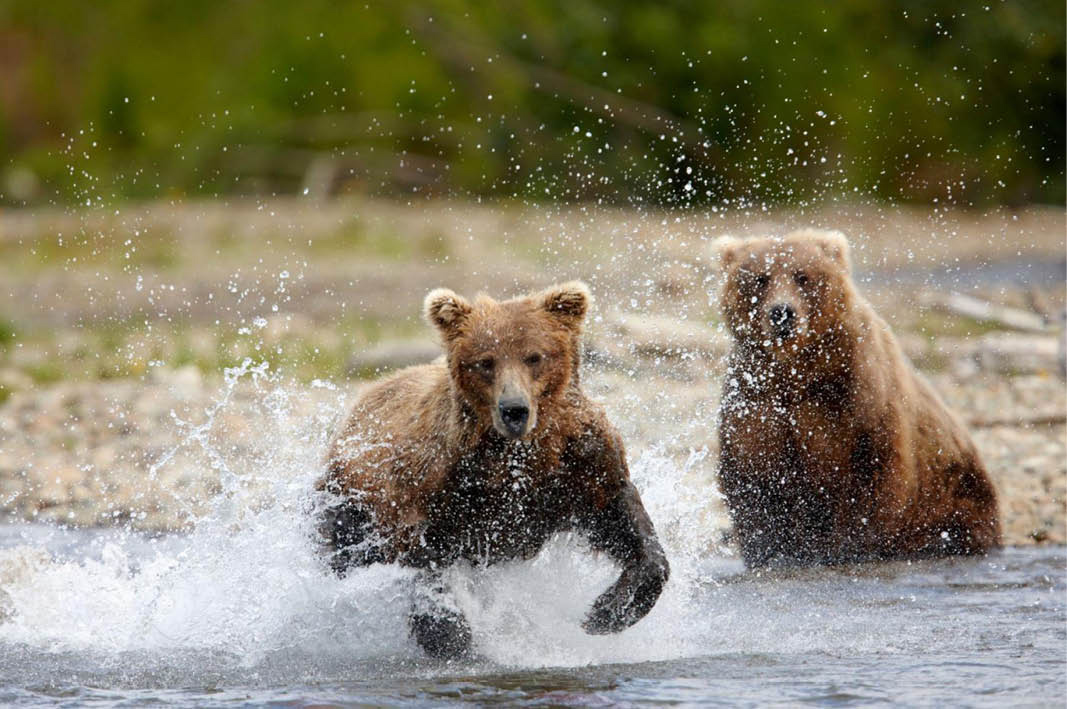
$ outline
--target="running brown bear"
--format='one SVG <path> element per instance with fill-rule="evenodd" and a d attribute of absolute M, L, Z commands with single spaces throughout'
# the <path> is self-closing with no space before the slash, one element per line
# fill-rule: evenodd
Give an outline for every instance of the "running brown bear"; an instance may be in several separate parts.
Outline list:
<path fill-rule="evenodd" d="M 433 290 L 425 300 L 425 317 L 442 336 L 447 356 L 431 364 L 407 368 L 372 385 L 357 402 L 328 454 L 328 472 L 318 486 L 332 496 L 321 524 L 336 572 L 343 574 L 349 567 L 379 562 L 398 563 L 424 570 L 422 598 L 409 619 L 414 637 L 429 655 L 448 658 L 467 654 L 471 640 L 468 622 L 447 603 L 438 570 L 460 559 L 479 564 L 534 557 L 552 534 L 569 530 L 584 532 L 593 550 L 605 552 L 622 567 L 622 576 L 597 599 L 582 625 L 590 633 L 617 633 L 641 619 L 654 605 L 669 575 L 668 563 L 629 475 L 622 441 L 600 407 L 583 395 L 578 380 L 581 327 L 591 300 L 586 285 L 573 281 L 530 296 L 499 302 L 481 294 L 471 303 L 448 289 Z"/>

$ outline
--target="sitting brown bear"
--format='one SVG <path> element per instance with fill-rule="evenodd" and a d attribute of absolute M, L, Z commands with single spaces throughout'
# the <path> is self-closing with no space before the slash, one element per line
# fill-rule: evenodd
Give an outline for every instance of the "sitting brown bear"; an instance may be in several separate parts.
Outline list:
<path fill-rule="evenodd" d="M 848 243 L 840 233 L 806 230 L 778 239 L 719 239 L 716 244 L 725 276 L 720 308 L 735 339 L 720 408 L 720 484 L 733 520 L 735 537 L 747 565 L 835 563 L 874 559 L 981 553 L 999 545 L 1000 533 L 995 490 L 962 421 L 952 414 L 927 382 L 910 366 L 885 322 L 857 292 L 851 279 Z"/>
<path fill-rule="evenodd" d="M 654 606 L 670 571 L 650 520 L 629 477 L 622 441 L 599 407 L 584 396 L 578 382 L 581 327 L 591 298 L 584 283 L 558 285 L 535 295 L 499 302 L 483 295 L 470 302 L 446 289 L 433 290 L 425 300 L 425 317 L 441 334 L 447 355 L 432 364 L 407 368 L 371 386 L 357 401 L 343 429 L 330 446 L 328 472 L 318 487 L 332 494 L 321 524 L 335 570 L 342 575 L 349 566 L 391 561 L 426 570 L 422 580 L 428 590 L 409 619 L 417 642 L 432 656 L 454 657 L 468 652 L 471 634 L 464 618 L 443 602 L 438 569 L 462 559 L 478 565 L 535 556 L 552 534 L 570 529 L 585 532 L 593 549 L 605 552 L 624 568 L 621 577 L 597 599 L 582 626 L 590 633 L 616 633 L 638 621 Z"/>

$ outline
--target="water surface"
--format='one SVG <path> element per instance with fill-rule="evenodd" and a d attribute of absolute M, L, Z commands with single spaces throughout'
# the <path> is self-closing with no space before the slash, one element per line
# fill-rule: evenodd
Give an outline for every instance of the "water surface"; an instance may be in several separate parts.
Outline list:
<path fill-rule="evenodd" d="M 289 706 L 321 704 L 428 705 L 451 703 L 602 706 L 654 702 L 710 704 L 951 705 L 1062 705 L 1067 686 L 1064 548 L 1008 549 L 989 557 L 760 574 L 746 573 L 738 561 L 714 556 L 691 566 L 688 588 L 672 587 L 648 619 L 615 638 L 590 638 L 576 628 L 583 609 L 612 573 L 610 566 L 589 559 L 579 539 L 559 538 L 534 562 L 456 573 L 481 657 L 473 662 L 449 665 L 425 660 L 403 630 L 408 580 L 402 571 L 379 566 L 345 580 L 303 575 L 299 563 L 289 584 L 264 573 L 258 594 L 252 580 L 196 588 L 222 569 L 200 555 L 196 535 L 150 540 L 134 535 L 17 525 L 2 528 L 5 559 L 26 562 L 5 580 L 7 620 L 0 626 L 0 703 L 36 703 L 206 706 L 268 703 Z M 48 552 L 52 560 L 23 559 L 27 546 Z M 236 557 L 220 546 L 218 556 L 236 566 Z M 263 603 L 272 588 L 279 604 Z M 153 566 L 166 563 L 174 576 Z"/>
<path fill-rule="evenodd" d="M 470 621 L 478 659 L 457 665 L 428 662 L 408 635 L 406 618 L 412 602 L 411 571 L 383 564 L 354 570 L 342 580 L 329 573 L 315 549 L 314 487 L 329 430 L 347 409 L 341 394 L 314 417 L 294 415 L 290 402 L 307 392 L 244 369 L 227 373 L 227 388 L 180 444 L 218 474 L 221 490 L 190 533 L 151 537 L 123 530 L 71 530 L 32 524 L 0 525 L 0 704 L 232 706 L 244 704 L 290 706 L 331 704 L 434 705 L 453 703 L 599 706 L 654 703 L 749 705 L 799 704 L 866 705 L 897 702 L 911 705 L 1062 706 L 1067 689 L 1067 554 L 1062 546 L 1007 549 L 988 557 L 753 574 L 717 542 L 724 524 L 713 508 L 714 485 L 690 481 L 706 451 L 694 451 L 686 464 L 650 448 L 631 461 L 631 473 L 670 558 L 673 576 L 656 606 L 644 620 L 617 636 L 586 636 L 579 624 L 595 598 L 619 573 L 607 558 L 592 556 L 582 538 L 559 535 L 534 559 L 480 570 L 457 566 L 447 574 L 455 601 Z M 249 416 L 256 437 L 240 446 L 212 433 L 216 414 L 226 410 L 236 381 L 248 376 L 260 391 Z M 180 458 L 165 451 L 144 473 L 148 475 Z"/>

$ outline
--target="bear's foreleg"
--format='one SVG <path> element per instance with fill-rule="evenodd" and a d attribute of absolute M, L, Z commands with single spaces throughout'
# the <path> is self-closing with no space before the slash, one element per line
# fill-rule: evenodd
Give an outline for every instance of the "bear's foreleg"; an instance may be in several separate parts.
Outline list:
<path fill-rule="evenodd" d="M 724 496 L 733 527 L 732 537 L 740 552 L 747 568 L 757 568 L 769 565 L 785 546 L 781 530 L 771 517 L 772 505 L 764 489 L 765 485 L 742 461 L 732 454 L 730 442 L 725 439 L 721 444 L 720 465 L 718 473 L 720 489 Z"/>
<path fill-rule="evenodd" d="M 409 623 L 412 635 L 421 648 L 432 658 L 444 660 L 460 659 L 469 655 L 471 646 L 471 631 L 467 621 L 461 612 L 448 602 L 446 589 L 439 574 L 432 572 L 423 572 L 418 575 L 414 601 Z"/>
<path fill-rule="evenodd" d="M 590 543 L 594 550 L 605 552 L 624 567 L 619 579 L 597 598 L 582 625 L 583 629 L 590 634 L 603 634 L 620 632 L 643 618 L 655 605 L 669 576 L 669 565 L 659 543 L 651 521 L 642 504 L 636 489 L 628 479 L 624 479 L 622 488 L 613 500 L 602 509 L 591 515 L 586 522 Z"/>
<path fill-rule="evenodd" d="M 385 561 L 371 514 L 360 502 L 351 497 L 344 497 L 327 505 L 322 512 L 319 528 L 331 568 L 340 576 L 344 576 L 352 566 L 362 566 Z"/>

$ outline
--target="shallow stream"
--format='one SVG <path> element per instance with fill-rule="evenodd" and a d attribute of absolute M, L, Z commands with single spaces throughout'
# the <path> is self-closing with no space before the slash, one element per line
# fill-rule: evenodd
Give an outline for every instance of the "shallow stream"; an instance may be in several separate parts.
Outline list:
<path fill-rule="evenodd" d="M 1067 554 L 1062 547 L 1008 548 L 989 557 L 753 574 L 716 541 L 706 507 L 715 490 L 686 484 L 686 467 L 650 450 L 631 461 L 631 472 L 672 561 L 672 578 L 655 609 L 636 626 L 617 636 L 588 636 L 578 626 L 590 604 L 618 573 L 606 559 L 592 557 L 579 537 L 558 536 L 532 561 L 450 572 L 457 603 L 471 621 L 478 660 L 447 665 L 426 660 L 406 631 L 412 590 L 408 571 L 379 565 L 355 571 L 342 580 L 329 574 L 314 549 L 311 489 L 330 422 L 344 413 L 343 395 L 310 418 L 292 415 L 291 391 L 245 368 L 229 374 L 228 387 L 248 376 L 261 388 L 254 446 L 237 446 L 212 436 L 214 416 L 229 404 L 226 392 L 198 424 L 184 424 L 183 444 L 218 472 L 222 491 L 191 532 L 151 537 L 123 530 L 70 530 L 35 524 L 0 525 L 0 704 L 139 705 L 437 705 L 454 702 L 594 706 L 652 702 L 767 706 L 777 704 L 1062 705 L 1067 692 Z M 144 474 L 152 475 L 173 459 L 165 453 Z"/>

